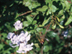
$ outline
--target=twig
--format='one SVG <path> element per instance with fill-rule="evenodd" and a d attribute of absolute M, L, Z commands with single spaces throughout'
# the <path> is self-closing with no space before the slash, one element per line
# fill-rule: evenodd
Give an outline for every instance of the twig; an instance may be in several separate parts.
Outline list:
<path fill-rule="evenodd" d="M 72 2 L 68 0 L 67 0 L 71 5 L 72 3 Z"/>
<path fill-rule="evenodd" d="M 41 36 L 40 37 L 41 40 L 40 43 L 43 44 L 45 37 L 47 33 L 48 32 L 44 32 L 46 33 Z M 47 31 L 48 30 L 50 26 L 51 22 L 50 24 L 44 27 L 44 29 L 45 27 Z"/>
<path fill-rule="evenodd" d="M 12 53 L 10 54 L 16 54 L 16 52 Z"/>
<path fill-rule="evenodd" d="M 0 39 L 4 44 L 8 45 L 8 43 L 2 39 Z"/>
<path fill-rule="evenodd" d="M 18 16 L 22 16 L 32 12 L 32 10 L 30 11 L 28 11 Z"/>
<path fill-rule="evenodd" d="M 43 47 L 42 45 L 40 53 L 43 54 Z"/>

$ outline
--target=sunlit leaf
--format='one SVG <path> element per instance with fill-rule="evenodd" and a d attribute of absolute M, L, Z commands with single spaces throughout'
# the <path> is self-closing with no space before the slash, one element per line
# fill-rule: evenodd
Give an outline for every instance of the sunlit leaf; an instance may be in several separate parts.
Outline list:
<path fill-rule="evenodd" d="M 45 45 L 47 46 L 44 46 L 43 50 L 44 52 L 48 52 L 49 50 L 49 46 Z"/>
<path fill-rule="evenodd" d="M 72 16 L 70 16 L 66 22 L 65 25 L 67 25 L 71 23 L 72 22 L 71 18 L 72 20 Z"/>

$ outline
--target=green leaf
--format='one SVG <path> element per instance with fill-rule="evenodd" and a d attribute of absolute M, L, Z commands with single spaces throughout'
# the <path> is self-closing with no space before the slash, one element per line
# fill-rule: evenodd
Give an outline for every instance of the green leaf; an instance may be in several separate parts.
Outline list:
<path fill-rule="evenodd" d="M 19 17 L 19 15 L 20 14 L 16 13 L 15 19 Z"/>
<path fill-rule="evenodd" d="M 48 9 L 47 13 L 45 14 L 47 15 L 52 13 L 51 9 Z"/>
<path fill-rule="evenodd" d="M 31 24 L 27 21 L 24 21 L 23 23 L 24 27 L 26 27 L 30 25 Z"/>
<path fill-rule="evenodd" d="M 67 1 L 64 2 L 66 6 L 67 11 L 69 9 L 70 9 L 71 6 L 69 2 Z"/>
<path fill-rule="evenodd" d="M 25 6 L 30 6 L 31 5 L 30 1 L 27 1 L 25 4 Z"/>
<path fill-rule="evenodd" d="M 64 29 L 64 27 L 62 25 L 58 24 L 60 28 Z"/>
<path fill-rule="evenodd" d="M 59 38 L 58 34 L 52 31 L 48 32 L 46 35 L 49 37 L 54 38 L 59 42 L 60 42 L 59 39 Z"/>
<path fill-rule="evenodd" d="M 33 20 L 34 19 L 29 16 L 27 16 L 27 18 L 28 22 L 32 23 Z"/>
<path fill-rule="evenodd" d="M 45 26 L 50 20 L 50 18 L 49 18 L 47 19 L 46 19 L 43 21 L 42 26 Z"/>
<path fill-rule="evenodd" d="M 33 44 L 35 45 L 35 47 L 39 48 L 39 44 L 37 43 Z"/>
<path fill-rule="evenodd" d="M 64 10 L 60 10 L 58 14 L 58 16 L 64 15 L 63 14 Z"/>
<path fill-rule="evenodd" d="M 8 7 L 12 7 L 14 3 L 13 3 Z"/>
<path fill-rule="evenodd" d="M 13 31 L 17 31 L 13 26 L 11 30 L 13 33 Z"/>
<path fill-rule="evenodd" d="M 7 37 L 7 33 L 1 33 L 2 36 L 3 34 L 3 38 L 6 38 Z"/>
<path fill-rule="evenodd" d="M 52 0 L 58 2 L 60 0 Z"/>
<path fill-rule="evenodd" d="M 52 50 L 52 45 L 49 45 L 50 50 Z"/>
<path fill-rule="evenodd" d="M 34 51 L 30 51 L 29 54 L 34 54 Z"/>
<path fill-rule="evenodd" d="M 45 4 L 42 8 L 38 8 L 37 11 L 41 11 L 42 12 L 47 10 L 48 8 Z"/>
<path fill-rule="evenodd" d="M 46 52 L 50 51 L 49 50 L 49 45 L 48 47 L 47 45 L 43 47 L 43 51 Z"/>
<path fill-rule="evenodd" d="M 27 0 L 29 1 L 25 2 L 25 6 L 26 6 L 31 10 L 34 8 L 38 7 L 39 5 L 40 7 L 40 3 L 36 2 L 31 2 L 31 0 Z"/>
<path fill-rule="evenodd" d="M 48 35 L 51 37 L 55 37 L 58 36 L 57 33 L 56 33 L 52 31 L 50 31 L 49 33 L 48 31 Z"/>
<path fill-rule="evenodd" d="M 57 7 L 53 5 L 51 5 L 46 14 L 46 15 L 51 14 L 51 13 L 56 11 L 57 9 Z"/>
<path fill-rule="evenodd" d="M 72 6 L 70 11 L 71 13 L 72 11 Z"/>
<path fill-rule="evenodd" d="M 63 15 L 60 20 L 61 21 L 63 21 L 65 19 L 65 15 Z"/>
<path fill-rule="evenodd" d="M 63 25 L 64 21 L 62 21 L 61 20 L 60 25 Z"/>
<path fill-rule="evenodd" d="M 58 9 L 57 8 L 56 6 L 52 5 L 50 9 L 51 9 L 53 13 L 54 12 Z"/>
<path fill-rule="evenodd" d="M 36 51 L 40 51 L 41 49 L 40 48 L 36 48 Z"/>
<path fill-rule="evenodd" d="M 43 29 L 42 33 L 45 34 L 46 30 L 47 29 Z"/>
<path fill-rule="evenodd" d="M 0 26 L 0 30 L 2 30 L 4 27 L 5 26 Z"/>
<path fill-rule="evenodd" d="M 5 45 L 1 44 L 0 45 L 0 50 L 4 48 L 2 47 Z"/>
<path fill-rule="evenodd" d="M 47 45 L 48 43 L 46 40 L 43 45 Z"/>
<path fill-rule="evenodd" d="M 39 32 L 40 32 L 44 29 L 42 28 L 37 28 L 36 30 Z"/>
<path fill-rule="evenodd" d="M 57 42 L 60 42 L 60 39 L 58 35 L 55 37 Z"/>
<path fill-rule="evenodd" d="M 56 23 L 60 28 L 64 29 L 65 28 L 56 21 Z"/>
<path fill-rule="evenodd" d="M 57 17 L 56 17 L 58 21 L 59 23 L 60 21 L 61 20 Z"/>
<path fill-rule="evenodd" d="M 70 16 L 66 22 L 65 25 L 67 25 L 71 23 L 72 21 L 72 16 Z"/>
<path fill-rule="evenodd" d="M 45 2 L 46 4 L 52 2 L 52 0 L 45 0 Z"/>
<path fill-rule="evenodd" d="M 32 24 L 33 24 L 33 25 L 37 23 L 37 21 L 35 19 Z"/>
<path fill-rule="evenodd" d="M 55 29 L 56 28 L 56 24 L 52 26 L 52 29 Z"/>
<path fill-rule="evenodd" d="M 35 26 L 34 24 L 34 29 L 38 28 L 38 24 L 36 24 Z"/>

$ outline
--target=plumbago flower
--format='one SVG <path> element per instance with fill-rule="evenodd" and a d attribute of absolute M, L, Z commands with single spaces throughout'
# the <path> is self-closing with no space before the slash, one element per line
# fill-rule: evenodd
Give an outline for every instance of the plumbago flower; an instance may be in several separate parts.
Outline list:
<path fill-rule="evenodd" d="M 30 35 L 31 36 L 26 30 L 26 34 L 24 31 L 20 31 L 22 32 L 18 35 L 15 35 L 15 33 L 9 32 L 7 38 L 11 40 L 10 46 L 14 48 L 15 47 L 19 46 L 19 49 L 16 51 L 19 53 L 27 53 L 27 51 L 29 51 L 33 49 L 32 45 L 33 47 L 33 43 L 29 44 L 27 44 L 30 39 Z M 22 29 L 22 24 L 18 19 L 17 23 L 16 21 L 14 25 L 17 30 Z"/>
<path fill-rule="evenodd" d="M 10 39 L 16 34 L 9 32 L 7 38 Z"/>
<path fill-rule="evenodd" d="M 8 39 L 11 39 L 11 41 L 12 43 L 10 43 L 10 46 L 12 46 L 13 48 L 19 46 L 19 48 L 18 51 L 17 51 L 18 53 L 26 53 L 27 51 L 29 51 L 33 49 L 32 45 L 33 46 L 33 43 L 30 44 L 27 44 L 28 41 L 30 40 L 30 37 L 32 35 L 28 34 L 27 30 L 25 34 L 23 31 L 20 33 L 20 35 L 15 35 L 14 33 L 9 33 L 7 37 Z M 14 34 L 14 35 L 13 34 Z M 14 44 L 15 44 L 15 45 Z M 14 46 L 13 45 L 14 45 Z"/>
<path fill-rule="evenodd" d="M 29 44 L 26 45 L 25 43 L 21 43 L 19 48 L 17 52 L 20 53 L 27 53 L 27 51 L 29 51 L 33 49 L 32 45 L 33 47 L 33 43 Z"/>
<path fill-rule="evenodd" d="M 22 25 L 21 21 L 19 20 L 15 22 L 14 25 L 16 30 L 22 29 L 23 28 Z"/>

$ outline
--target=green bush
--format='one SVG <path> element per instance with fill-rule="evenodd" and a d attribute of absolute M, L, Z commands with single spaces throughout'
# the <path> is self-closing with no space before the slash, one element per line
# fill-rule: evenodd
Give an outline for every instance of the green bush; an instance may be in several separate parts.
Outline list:
<path fill-rule="evenodd" d="M 34 43 L 33 48 L 32 50 L 27 53 L 28 54 L 71 54 L 72 52 L 72 39 L 71 41 L 72 35 L 72 1 L 68 0 L 1 0 L 0 3 L 0 54 L 9 54 L 14 53 L 18 54 L 16 52 L 17 49 L 18 51 L 18 47 L 14 48 L 13 48 L 8 44 L 12 42 L 11 41 L 7 39 L 7 36 L 9 32 L 20 33 L 20 31 L 27 31 L 31 34 L 31 38 L 29 42 L 29 43 L 33 42 Z M 17 20 L 20 20 L 23 24 L 23 29 L 20 30 L 16 30 L 13 25 Z"/>

